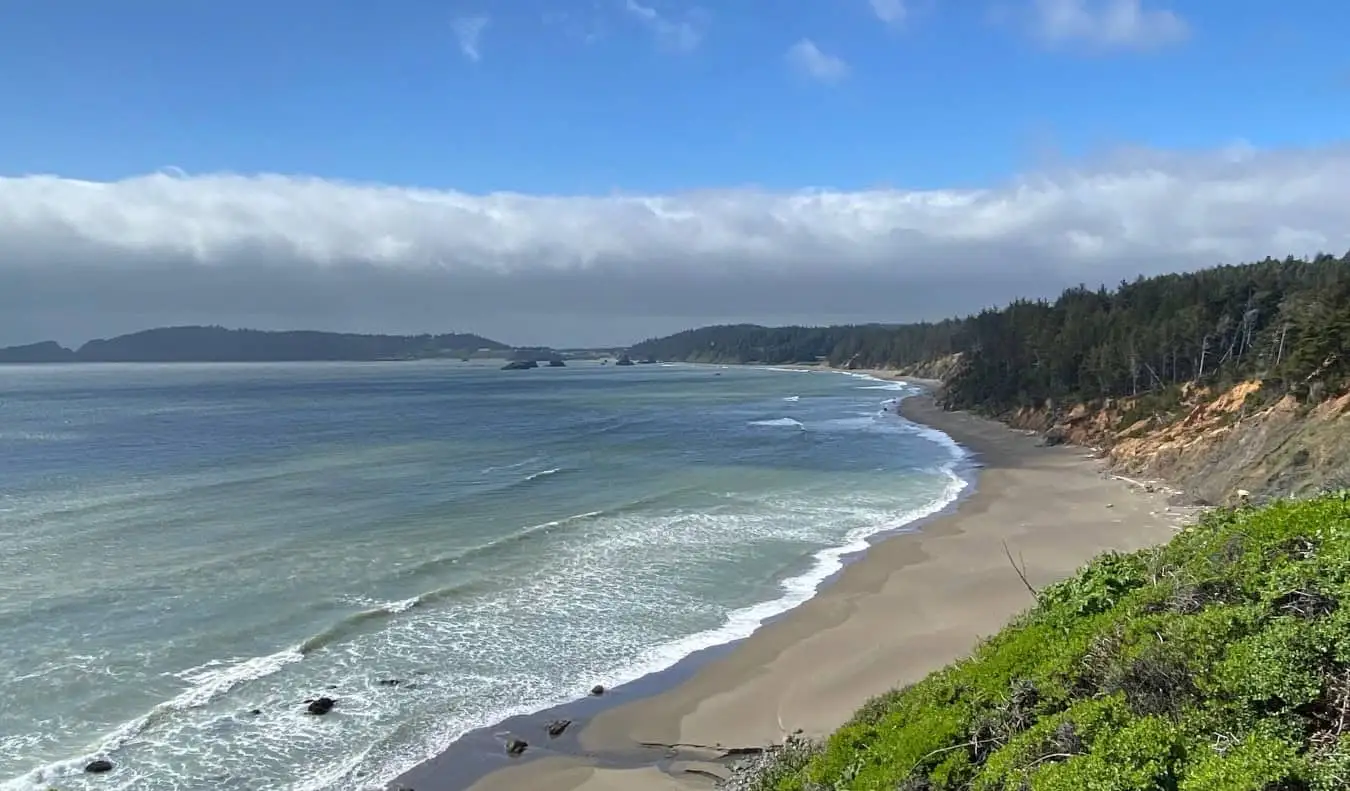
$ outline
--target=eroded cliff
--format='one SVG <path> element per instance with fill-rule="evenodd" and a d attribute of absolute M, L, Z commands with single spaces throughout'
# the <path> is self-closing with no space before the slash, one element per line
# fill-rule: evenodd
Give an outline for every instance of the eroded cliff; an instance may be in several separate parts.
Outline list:
<path fill-rule="evenodd" d="M 1126 475 L 1165 480 L 1185 490 L 1196 501 L 1216 504 L 1231 501 L 1243 491 L 1258 499 L 1277 496 L 1298 496 L 1350 485 L 1350 392 L 1311 404 L 1301 403 L 1290 394 L 1266 404 L 1259 381 L 1247 381 L 1223 390 L 1199 387 L 1184 388 L 1178 406 L 1141 415 L 1139 399 L 1121 399 L 1094 406 L 1079 404 L 1066 408 L 1022 409 L 1002 417 L 1012 426 L 1044 433 L 1047 442 L 1065 442 L 1099 449 L 1115 470 Z"/>

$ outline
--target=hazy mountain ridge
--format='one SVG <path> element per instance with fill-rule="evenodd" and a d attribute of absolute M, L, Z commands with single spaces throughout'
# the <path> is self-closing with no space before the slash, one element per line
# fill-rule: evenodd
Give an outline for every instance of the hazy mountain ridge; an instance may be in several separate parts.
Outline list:
<path fill-rule="evenodd" d="M 91 340 L 73 351 L 53 341 L 0 348 L 0 363 L 139 362 L 255 362 L 356 361 L 465 357 L 486 352 L 500 355 L 510 350 L 511 346 L 474 334 L 381 335 L 311 331 L 270 331 L 226 328 L 217 326 L 181 326 L 151 329 L 104 339 Z"/>

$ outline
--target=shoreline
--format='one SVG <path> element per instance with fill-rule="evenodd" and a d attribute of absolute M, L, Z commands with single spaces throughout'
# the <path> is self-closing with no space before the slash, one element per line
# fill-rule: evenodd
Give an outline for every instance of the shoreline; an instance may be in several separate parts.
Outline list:
<path fill-rule="evenodd" d="M 765 621 L 751 636 L 695 652 L 669 668 L 621 686 L 601 697 L 576 701 L 466 734 L 437 756 L 411 769 L 388 787 L 428 791 L 509 791 L 513 789 L 710 789 L 727 771 L 727 748 L 756 749 L 799 729 L 812 738 L 829 735 L 870 697 L 920 677 L 962 655 L 1030 603 L 998 543 L 977 522 L 1000 521 L 1021 508 L 1023 517 L 1057 513 L 1052 492 L 1017 492 L 1018 477 L 1052 478 L 1077 495 L 1078 521 L 1095 527 L 1088 535 L 1062 536 L 1063 528 L 1029 531 L 1027 522 L 998 531 L 1016 552 L 1023 540 L 1056 556 L 1050 560 L 1027 557 L 1027 572 L 1035 585 L 1064 577 L 1096 553 L 1110 548 L 1131 549 L 1166 540 L 1185 514 L 1166 507 L 1161 494 L 1149 495 L 1101 474 L 1082 448 L 1043 448 L 1026 434 L 991 421 L 938 409 L 931 398 L 934 382 L 877 371 L 846 371 L 882 379 L 903 379 L 924 391 L 902 399 L 899 414 L 944 434 L 967 452 L 955 470 L 968 484 L 955 500 L 936 513 L 869 538 L 866 548 L 841 558 L 844 566 L 820 584 L 811 600 Z M 502 745 L 507 735 L 525 739 L 531 746 L 521 758 L 508 758 Z M 543 727 L 555 718 L 573 721 L 564 735 L 550 740 Z M 913 616 L 896 624 L 897 607 Z M 1042 490 L 1055 482 L 1040 480 Z"/>
<path fill-rule="evenodd" d="M 465 791 L 494 773 L 542 760 L 572 761 L 581 755 L 601 766 L 614 769 L 634 769 L 657 765 L 667 770 L 671 762 L 647 747 L 594 754 L 583 748 L 579 736 L 589 721 L 606 711 L 667 692 L 694 676 L 703 666 L 729 653 L 754 634 L 697 649 L 677 660 L 674 664 L 611 688 L 602 695 L 569 700 L 532 713 L 514 715 L 463 734 L 437 754 L 417 764 L 383 786 L 389 791 Z M 839 554 L 840 567 L 821 580 L 811 598 L 833 585 L 851 564 L 864 557 L 878 544 L 895 536 L 915 532 L 931 521 L 954 511 L 976 488 L 978 468 L 971 450 L 943 434 L 942 439 L 960 453 L 950 470 L 963 483 L 959 492 L 937 510 L 868 536 L 864 547 Z M 919 389 L 914 397 L 925 397 L 939 381 L 900 376 L 887 370 L 845 370 L 803 365 L 799 366 L 743 366 L 777 370 L 842 374 L 870 378 L 885 383 L 907 383 Z M 530 744 L 525 755 L 514 757 L 505 754 L 505 741 L 510 738 L 521 738 Z M 755 632 L 792 615 L 800 604 L 762 620 Z M 546 736 L 546 725 L 561 719 L 572 723 L 559 737 Z"/>

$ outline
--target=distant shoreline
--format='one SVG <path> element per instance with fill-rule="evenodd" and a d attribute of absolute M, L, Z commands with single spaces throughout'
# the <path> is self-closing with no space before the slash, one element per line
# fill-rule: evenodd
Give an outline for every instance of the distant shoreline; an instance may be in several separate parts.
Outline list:
<path fill-rule="evenodd" d="M 500 358 L 536 352 L 541 356 L 558 355 L 560 351 L 538 347 L 516 347 L 472 333 L 393 335 L 298 330 L 280 331 L 224 328 L 217 326 L 180 326 L 156 328 L 87 342 L 76 348 L 68 348 L 52 340 L 0 348 L 0 364 L 148 363 L 339 362 L 394 362 L 424 359 L 445 359 Z M 605 350 L 587 350 L 598 354 Z"/>
<path fill-rule="evenodd" d="M 1025 557 L 1034 584 L 1062 578 L 1101 550 L 1135 548 L 1166 540 L 1183 515 L 1167 509 L 1161 498 L 1104 475 L 1080 449 L 1039 446 L 1033 438 L 995 422 L 939 409 L 927 393 L 902 400 L 900 412 L 906 418 L 942 432 L 970 452 L 979 485 L 943 512 L 876 541 L 821 587 L 815 598 L 765 624 L 749 638 L 690 656 L 672 669 L 615 690 L 612 697 L 582 701 L 472 734 L 396 781 L 419 791 L 519 791 L 569 789 L 584 791 L 706 789 L 734 758 L 719 752 L 715 746 L 752 748 L 780 741 L 784 734 L 800 728 L 811 736 L 824 736 L 842 724 L 867 698 L 919 677 L 968 651 L 980 636 L 994 632 L 1029 602 L 1001 549 L 1000 538 Z M 558 717 L 575 720 L 565 737 L 553 742 L 535 739 L 523 759 L 508 759 L 501 749 L 501 734 L 536 730 Z M 932 388 L 934 383 L 901 376 L 892 371 L 879 373 Z"/>

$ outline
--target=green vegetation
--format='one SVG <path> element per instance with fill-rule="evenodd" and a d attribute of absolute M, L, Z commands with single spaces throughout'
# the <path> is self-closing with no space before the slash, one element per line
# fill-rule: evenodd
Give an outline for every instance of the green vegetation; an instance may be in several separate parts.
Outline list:
<path fill-rule="evenodd" d="M 785 327 L 771 328 L 748 324 L 712 326 L 683 332 L 663 338 L 645 341 L 633 347 L 632 354 L 687 362 L 744 364 L 748 363 L 781 364 L 827 362 L 832 365 L 866 368 L 903 367 L 956 351 L 958 334 L 966 322 L 950 320 L 936 323 L 817 327 Z"/>
<path fill-rule="evenodd" d="M 760 791 L 1148 791 L 1330 791 L 1350 788 L 1350 608 L 1338 606 L 1350 592 L 1350 492 L 1253 508 L 1215 511 L 1161 548 L 1098 557 L 1075 577 L 1038 592 L 1033 608 L 963 659 L 913 685 L 870 701 L 848 724 L 821 744 L 795 742 L 772 756 L 743 787 Z"/>
<path fill-rule="evenodd" d="M 1350 386 L 1350 256 L 1321 255 L 1309 260 L 1286 259 L 1138 279 L 1112 290 L 1069 288 L 1056 300 L 1023 300 L 962 319 L 908 325 L 768 328 L 746 325 L 708 327 L 638 344 L 633 352 L 668 360 L 778 364 L 821 360 L 835 366 L 862 368 L 903 368 L 961 351 L 962 364 L 948 385 L 945 398 L 949 406 L 999 415 L 1021 407 L 1127 397 L 1143 399 L 1141 413 L 1167 409 L 1177 404 L 1180 387 L 1189 382 L 1221 385 L 1246 379 L 1265 380 L 1263 399 L 1291 392 L 1307 401 Z"/>

